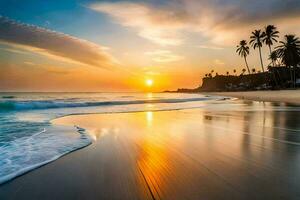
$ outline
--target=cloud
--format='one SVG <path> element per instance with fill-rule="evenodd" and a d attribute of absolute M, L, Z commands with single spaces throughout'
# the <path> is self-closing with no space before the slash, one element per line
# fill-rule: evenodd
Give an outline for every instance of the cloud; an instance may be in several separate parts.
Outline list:
<path fill-rule="evenodd" d="M 225 48 L 217 46 L 216 46 L 202 45 L 197 46 L 198 48 L 205 49 L 217 50 L 221 50 Z"/>
<path fill-rule="evenodd" d="M 172 10 L 168 10 L 158 9 L 153 6 L 149 4 L 133 3 L 127 2 L 118 2 L 116 3 L 96 3 L 89 5 L 89 8 L 99 12 L 105 13 L 111 16 L 117 20 L 117 22 L 126 27 L 129 27 L 137 29 L 138 35 L 160 45 L 179 45 L 184 41 L 179 31 L 185 27 L 184 20 L 182 19 L 185 13 L 179 13 L 182 11 Z"/>
<path fill-rule="evenodd" d="M 215 59 L 214 62 L 216 65 L 223 65 L 226 64 L 222 61 L 218 59 Z"/>
<path fill-rule="evenodd" d="M 81 39 L 65 34 L 53 31 L 39 27 L 31 25 L 20 23 L 4 17 L 0 16 L 0 42 L 7 44 L 14 47 L 25 49 L 25 50 L 37 53 L 56 59 L 84 64 L 104 68 L 108 68 L 116 64 L 116 60 L 110 55 L 105 51 L 106 47 L 102 47 L 94 43 Z"/>
<path fill-rule="evenodd" d="M 182 56 L 177 55 L 172 53 L 171 51 L 167 50 L 154 50 L 156 51 L 145 52 L 145 55 L 147 55 L 153 58 L 151 59 L 156 62 L 164 62 L 162 63 L 169 62 L 174 62 L 179 61 L 185 58 Z"/>
<path fill-rule="evenodd" d="M 264 25 L 271 23 L 280 26 L 284 30 L 289 30 L 289 27 L 297 27 L 297 20 L 291 23 L 291 19 L 300 19 L 300 0 L 270 0 L 266 1 L 256 0 L 251 1 L 231 0 L 218 0 L 214 1 L 208 0 L 171 0 L 158 3 L 154 1 L 147 1 L 147 3 L 143 3 L 136 1 L 97 2 L 87 6 L 96 11 L 104 13 L 114 18 L 117 22 L 123 26 L 132 28 L 136 30 L 138 35 L 155 43 L 162 45 L 179 45 L 184 43 L 186 37 L 186 33 L 197 33 L 201 34 L 203 38 L 215 44 L 229 45 L 243 37 L 248 36 L 250 30 L 254 28 L 263 28 Z"/>

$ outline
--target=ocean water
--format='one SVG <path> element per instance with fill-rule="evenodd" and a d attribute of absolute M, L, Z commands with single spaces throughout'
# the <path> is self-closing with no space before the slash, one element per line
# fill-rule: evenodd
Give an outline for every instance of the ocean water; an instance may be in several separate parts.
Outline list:
<path fill-rule="evenodd" d="M 217 105 L 224 107 L 227 98 L 214 96 L 209 96 L 198 94 L 153 93 L 0 93 L 0 184 L 10 180 L 29 171 L 55 160 L 66 154 L 89 145 L 93 142 L 84 129 L 76 126 L 72 127 L 55 126 L 51 124 L 51 120 L 60 117 L 72 114 L 94 113 L 133 112 L 139 111 L 160 110 L 168 110 L 190 108 L 196 108 L 208 106 L 214 107 Z M 227 109 L 229 105 L 235 105 L 228 102 Z"/>

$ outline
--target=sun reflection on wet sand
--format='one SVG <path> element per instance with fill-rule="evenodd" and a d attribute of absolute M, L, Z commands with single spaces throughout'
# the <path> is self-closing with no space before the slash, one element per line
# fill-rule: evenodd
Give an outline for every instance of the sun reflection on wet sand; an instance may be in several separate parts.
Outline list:
<path fill-rule="evenodd" d="M 272 105 L 254 104 L 241 104 L 241 109 L 232 111 L 196 109 L 177 111 L 128 113 L 118 114 L 100 114 L 64 117 L 56 120 L 52 123 L 59 124 L 78 125 L 87 129 L 97 140 L 94 145 L 96 150 L 106 143 L 105 152 L 115 152 L 109 160 L 111 162 L 117 162 L 122 159 L 124 169 L 120 172 L 113 172 L 127 177 L 124 182 L 128 179 L 135 180 L 138 192 L 137 199 L 145 199 L 145 193 L 148 198 L 163 199 L 273 199 L 279 197 L 286 197 L 290 199 L 300 194 L 296 180 L 300 178 L 298 167 L 300 167 L 300 128 L 296 118 L 300 117 L 298 112 L 278 111 L 274 110 Z M 122 188 L 114 188 L 118 190 Z"/>

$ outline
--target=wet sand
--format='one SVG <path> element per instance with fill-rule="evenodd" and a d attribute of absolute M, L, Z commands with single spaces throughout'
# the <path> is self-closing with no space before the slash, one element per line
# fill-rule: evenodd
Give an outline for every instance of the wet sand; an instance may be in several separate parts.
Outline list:
<path fill-rule="evenodd" d="M 298 89 L 296 90 L 286 90 L 266 91 L 259 91 L 239 92 L 213 92 L 214 95 L 226 96 L 230 97 L 234 97 L 242 99 L 257 101 L 276 102 L 282 103 L 281 102 L 293 104 L 300 105 L 300 90 Z"/>
<path fill-rule="evenodd" d="M 173 200 L 192 199 L 219 200 L 250 199 L 273 199 L 300 199 L 300 116 L 299 107 L 293 107 L 275 106 L 269 103 L 250 103 L 236 102 L 233 109 L 195 109 L 175 111 L 104 114 L 78 115 L 64 117 L 53 121 L 54 124 L 75 125 L 86 128 L 94 141 L 92 145 L 64 156 L 56 161 L 24 175 L 12 181 L 0 186 L 0 199 L 123 199 L 168 199 Z"/>

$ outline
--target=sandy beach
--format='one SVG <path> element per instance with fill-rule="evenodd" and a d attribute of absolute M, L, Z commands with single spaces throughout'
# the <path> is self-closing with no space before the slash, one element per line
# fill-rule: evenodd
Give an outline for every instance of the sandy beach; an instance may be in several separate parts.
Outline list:
<path fill-rule="evenodd" d="M 107 114 L 73 115 L 53 120 L 54 125 L 72 126 L 77 125 L 85 128 L 94 142 L 89 146 L 69 154 L 51 163 L 0 186 L 0 199 L 10 200 L 15 199 L 151 199 L 168 199 L 172 200 L 193 199 L 221 200 L 248 199 L 287 199 L 291 200 L 300 198 L 299 183 L 300 151 L 299 122 L 300 112 L 291 112 L 287 106 L 275 106 L 270 103 L 263 104 L 252 102 L 244 103 L 239 100 L 231 110 L 213 109 L 191 109 L 172 111 Z"/>
<path fill-rule="evenodd" d="M 239 92 L 214 92 L 211 94 L 223 96 L 234 97 L 242 99 L 257 101 L 261 101 L 274 102 L 283 103 L 281 102 L 293 104 L 300 105 L 300 91 L 299 89 L 297 90 L 289 90 L 269 91 L 259 91 Z"/>

